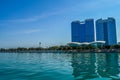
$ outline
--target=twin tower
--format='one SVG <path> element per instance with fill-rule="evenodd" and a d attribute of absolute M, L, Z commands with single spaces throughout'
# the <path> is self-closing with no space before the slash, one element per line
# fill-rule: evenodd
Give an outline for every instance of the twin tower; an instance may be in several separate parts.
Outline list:
<path fill-rule="evenodd" d="M 105 41 L 105 44 L 108 45 L 113 45 L 117 44 L 117 40 L 116 29 L 116 22 L 114 18 L 109 17 L 108 19 L 103 19 L 105 20 L 100 19 L 96 20 L 95 25 L 94 24 L 94 19 L 86 19 L 86 20 L 81 22 L 79 21 L 73 21 L 71 24 L 72 40 L 72 42 L 78 42 L 82 43 L 87 42 L 102 41 Z"/>

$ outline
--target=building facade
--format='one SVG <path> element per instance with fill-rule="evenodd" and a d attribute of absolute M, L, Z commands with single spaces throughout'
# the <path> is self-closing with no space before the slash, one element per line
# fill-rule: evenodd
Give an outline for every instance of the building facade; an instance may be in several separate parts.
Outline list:
<path fill-rule="evenodd" d="M 96 22 L 96 40 L 99 41 L 105 41 L 106 43 L 106 45 L 113 45 L 117 44 L 117 40 L 116 29 L 116 22 L 114 18 L 107 18 L 109 19 L 101 20 L 103 19 L 98 19 Z"/>
<path fill-rule="evenodd" d="M 72 42 L 81 42 L 79 43 L 86 42 L 93 42 L 95 37 L 94 36 L 94 20 L 92 19 L 86 19 L 86 20 L 81 22 L 79 21 L 73 21 L 71 24 L 71 32 L 72 38 Z"/>

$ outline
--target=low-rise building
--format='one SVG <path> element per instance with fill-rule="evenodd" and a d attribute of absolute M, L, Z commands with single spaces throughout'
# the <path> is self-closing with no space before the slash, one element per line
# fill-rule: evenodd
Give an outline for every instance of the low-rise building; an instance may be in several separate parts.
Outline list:
<path fill-rule="evenodd" d="M 92 42 L 83 42 L 85 43 L 73 42 L 67 43 L 68 46 L 75 47 L 83 46 L 84 44 L 84 46 L 87 45 L 85 46 L 89 45 L 97 47 L 98 46 L 104 46 L 105 45 L 105 41 L 96 41 Z"/>

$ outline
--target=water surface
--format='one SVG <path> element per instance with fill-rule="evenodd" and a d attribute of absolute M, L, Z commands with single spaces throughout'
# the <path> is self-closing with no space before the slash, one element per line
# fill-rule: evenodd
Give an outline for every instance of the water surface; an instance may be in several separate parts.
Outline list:
<path fill-rule="evenodd" d="M 120 54 L 118 53 L 68 53 L 70 54 L 66 53 L 0 53 L 0 80 L 120 80 Z"/>

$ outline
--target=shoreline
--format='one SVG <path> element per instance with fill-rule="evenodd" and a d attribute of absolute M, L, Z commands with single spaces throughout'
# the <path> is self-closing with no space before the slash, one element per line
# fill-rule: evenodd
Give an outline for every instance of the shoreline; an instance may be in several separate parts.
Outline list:
<path fill-rule="evenodd" d="M 27 51 L 25 50 L 21 51 L 23 50 L 19 51 L 0 51 L 0 53 L 120 53 L 120 50 L 118 48 L 117 50 L 115 49 L 110 50 L 112 49 L 108 50 L 31 50 Z"/>

